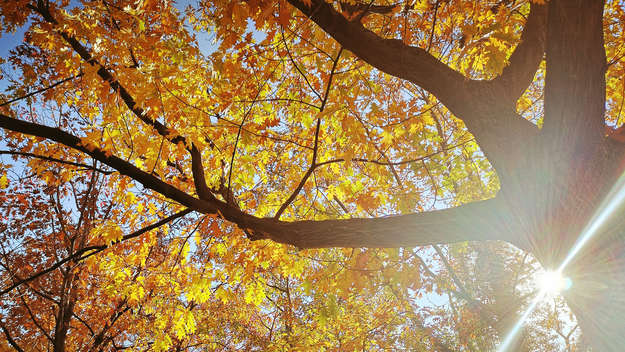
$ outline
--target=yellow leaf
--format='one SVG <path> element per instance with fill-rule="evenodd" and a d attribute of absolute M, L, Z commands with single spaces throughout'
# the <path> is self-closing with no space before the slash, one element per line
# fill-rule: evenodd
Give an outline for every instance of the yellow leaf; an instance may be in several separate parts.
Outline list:
<path fill-rule="evenodd" d="M 382 143 L 386 145 L 390 145 L 393 143 L 393 139 L 394 137 L 392 133 L 386 130 L 382 132 Z"/>
<path fill-rule="evenodd" d="M 9 183 L 7 178 L 6 174 L 5 174 L 0 177 L 0 188 L 3 189 L 7 188 Z"/>

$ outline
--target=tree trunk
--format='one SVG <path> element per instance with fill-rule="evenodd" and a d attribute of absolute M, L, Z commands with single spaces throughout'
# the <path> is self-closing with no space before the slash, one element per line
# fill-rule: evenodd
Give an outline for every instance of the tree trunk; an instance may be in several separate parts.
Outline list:
<path fill-rule="evenodd" d="M 624 246 L 625 222 L 616 214 L 618 209 L 603 208 L 603 204 L 613 196 L 608 194 L 622 172 L 623 147 L 606 138 L 604 133 L 605 75 L 606 64 L 603 37 L 603 0 L 551 0 L 549 4 L 547 27 L 545 106 L 544 124 L 540 141 L 532 151 L 533 165 L 527 165 L 533 175 L 525 185 L 535 188 L 540 192 L 533 197 L 525 197 L 526 193 L 514 190 L 525 210 L 529 225 L 532 229 L 522 245 L 531 251 L 547 269 L 556 269 L 565 264 L 564 272 L 572 278 L 573 286 L 564 296 L 576 315 L 584 336 L 596 351 L 621 351 L 625 345 L 625 287 L 622 280 L 625 270 L 623 250 Z M 594 232 L 597 215 L 604 215 L 611 212 L 612 218 Z M 576 243 L 586 235 L 592 235 L 578 253 L 574 248 Z"/>

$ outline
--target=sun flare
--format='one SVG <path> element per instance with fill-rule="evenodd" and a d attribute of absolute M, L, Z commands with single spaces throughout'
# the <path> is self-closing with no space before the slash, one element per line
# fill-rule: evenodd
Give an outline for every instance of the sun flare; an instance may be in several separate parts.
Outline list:
<path fill-rule="evenodd" d="M 563 291 L 568 289 L 572 286 L 572 282 L 568 277 L 564 277 L 560 271 L 546 271 L 538 275 L 537 280 L 537 284 L 539 289 L 543 294 L 548 295 L 554 295 L 558 294 Z"/>

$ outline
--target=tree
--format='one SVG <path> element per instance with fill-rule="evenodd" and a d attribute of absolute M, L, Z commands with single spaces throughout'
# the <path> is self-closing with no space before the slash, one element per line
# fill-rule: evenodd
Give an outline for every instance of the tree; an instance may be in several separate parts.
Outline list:
<path fill-rule="evenodd" d="M 620 118 L 623 102 L 623 7 L 618 1 L 483 1 L 348 2 L 330 3 L 320 0 L 205 2 L 186 8 L 184 20 L 168 1 L 86 1 L 77 6 L 66 1 L 2 1 L 1 25 L 5 32 L 27 25 L 25 40 L 9 57 L 14 74 L 0 114 L 7 154 L 33 159 L 27 163 L 2 164 L 1 186 L 13 190 L 24 167 L 50 193 L 96 173 L 104 174 L 100 192 L 114 201 L 115 214 L 102 214 L 96 205 L 89 207 L 91 223 L 60 230 L 70 240 L 83 227 L 81 247 L 62 239 L 53 250 L 44 249 L 58 239 L 38 244 L 51 265 L 60 245 L 67 260 L 55 268 L 58 276 L 89 254 L 111 247 L 106 260 L 93 255 L 85 265 L 97 276 L 120 272 L 129 264 L 125 278 L 147 280 L 125 292 L 104 292 L 125 303 L 108 313 L 120 312 L 139 286 L 153 290 L 133 300 L 133 319 L 154 329 L 168 325 L 153 310 L 165 301 L 178 322 L 174 336 L 157 334 L 149 343 L 132 334 L 120 339 L 138 346 L 192 346 L 182 338 L 194 329 L 192 319 L 210 320 L 206 304 L 220 304 L 201 295 L 213 290 L 221 303 L 232 302 L 232 315 L 223 321 L 235 344 L 269 347 L 262 334 L 247 336 L 240 331 L 274 331 L 274 325 L 260 327 L 271 315 L 291 348 L 313 335 L 300 335 L 303 322 L 331 318 L 346 324 L 335 335 L 341 349 L 374 337 L 344 337 L 369 315 L 383 320 L 378 347 L 383 349 L 397 327 L 412 323 L 416 331 L 426 331 L 420 316 L 386 321 L 387 295 L 375 294 L 386 273 L 367 288 L 357 276 L 343 278 L 345 297 L 323 297 L 324 303 L 299 311 L 310 297 L 322 298 L 323 289 L 308 287 L 313 279 L 321 285 L 332 266 L 318 264 L 335 260 L 363 270 L 378 263 L 375 272 L 418 262 L 408 249 L 362 251 L 338 249 L 297 252 L 306 249 L 340 247 L 392 248 L 500 240 L 532 254 L 546 268 L 558 268 L 563 261 L 575 287 L 564 295 L 587 341 L 598 351 L 618 351 L 625 335 L 625 324 L 621 324 L 624 268 L 622 219 L 614 215 L 592 228 L 592 239 L 575 247 L 601 211 L 618 212 L 603 206 L 622 173 L 623 140 Z M 265 297 L 275 303 L 275 311 L 255 311 L 259 318 L 244 327 L 237 317 Z M 424 347 L 470 349 L 469 344 L 442 336 L 439 330 Z M 164 277 L 141 262 L 148 257 L 171 269 L 168 278 L 184 286 L 165 289 Z M 182 238 L 157 235 L 153 228 L 184 216 L 180 223 Z M 12 277 L 11 290 L 21 287 L 15 253 L 5 254 L 5 271 Z M 146 233 L 150 239 L 127 263 L 129 241 Z M 55 233 L 36 221 L 17 224 L 39 230 L 41 236 Z M 348 320 L 336 307 L 338 299 L 358 313 Z M 452 265 L 472 265 L 454 252 L 456 245 L 448 247 Z M 480 290 L 465 293 L 449 274 L 468 307 Z M 83 218 L 79 205 L 57 220 Z M 415 303 L 391 289 L 388 281 L 394 302 Z M 213 267 L 214 277 L 204 279 L 202 267 Z M 497 325 L 486 316 L 478 318 L 491 330 Z M 433 247 L 445 267 L 444 251 Z M 379 306 L 367 307 L 365 295 Z M 75 195 L 78 204 L 91 195 Z M 119 285 L 122 278 L 103 278 Z M 1 196 L 16 199 L 11 190 Z M 65 166 L 51 171 L 50 163 Z M 274 297 L 263 290 L 271 285 Z M 149 248 L 160 248 L 153 258 Z M 57 196 L 56 208 L 65 203 Z"/>

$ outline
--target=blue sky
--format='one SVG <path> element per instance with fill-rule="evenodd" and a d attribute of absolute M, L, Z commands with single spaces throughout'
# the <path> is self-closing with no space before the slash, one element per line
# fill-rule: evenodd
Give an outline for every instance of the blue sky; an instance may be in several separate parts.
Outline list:
<path fill-rule="evenodd" d="M 7 59 L 10 53 L 10 51 L 23 42 L 24 36 L 27 26 L 19 27 L 16 32 L 12 33 L 1 33 L 0 40 L 0 57 L 3 59 Z M 3 76 L 0 80 L 0 93 L 4 93 L 5 90 L 8 84 L 7 78 Z M 5 70 L 9 70 L 11 66 L 6 64 L 1 66 Z"/>

